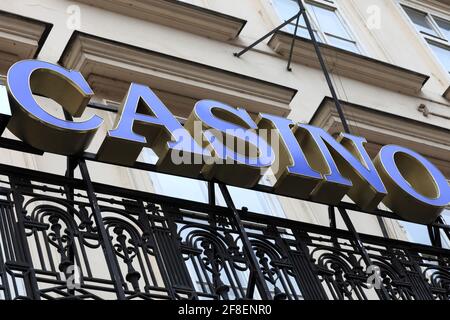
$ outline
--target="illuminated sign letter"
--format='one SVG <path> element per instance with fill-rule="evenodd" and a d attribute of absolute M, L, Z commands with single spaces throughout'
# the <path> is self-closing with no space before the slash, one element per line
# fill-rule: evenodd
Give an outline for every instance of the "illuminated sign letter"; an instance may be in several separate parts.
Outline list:
<path fill-rule="evenodd" d="M 0 85 L 0 135 L 2 134 L 11 116 L 11 111 L 8 97 L 7 90 L 5 86 Z"/>
<path fill-rule="evenodd" d="M 203 132 L 205 140 L 209 143 L 209 148 L 211 148 L 213 159 L 212 163 L 207 163 L 202 172 L 204 176 L 210 179 L 215 178 L 219 180 L 230 184 L 249 187 L 256 184 L 267 169 L 272 165 L 275 160 L 273 150 L 269 145 L 262 137 L 258 135 L 258 128 L 256 124 L 245 110 L 240 108 L 237 109 L 225 104 L 216 101 L 208 100 L 198 101 L 186 124 L 190 130 L 196 127 L 194 123 L 198 121 Z"/>
<path fill-rule="evenodd" d="M 86 149 L 103 120 L 99 116 L 94 116 L 88 120 L 79 122 L 62 120 L 48 113 L 34 100 L 33 93 L 52 99 L 61 105 L 66 112 L 75 117 L 81 116 L 93 93 L 87 82 L 79 72 L 68 70 L 60 66 L 36 60 L 24 60 L 14 64 L 9 70 L 7 76 L 7 86 L 13 114 L 8 124 L 8 129 L 20 139 L 34 147 L 42 150 L 67 155 L 76 154 Z"/>
<path fill-rule="evenodd" d="M 197 177 L 202 167 L 202 162 L 194 160 L 208 155 L 207 151 L 202 148 L 183 127 L 151 89 L 143 85 L 132 83 L 119 111 L 114 129 L 109 131 L 97 154 L 98 159 L 119 164 L 132 165 L 138 157 L 143 147 L 151 147 L 159 157 L 157 165 L 161 170 L 175 172 L 185 175 Z M 188 161 L 181 162 L 175 156 L 182 157 Z"/>
<path fill-rule="evenodd" d="M 409 149 L 402 147 L 393 145 L 389 145 L 382 148 L 374 161 L 376 167 L 382 177 L 388 191 L 388 195 L 384 198 L 383 203 L 393 211 L 408 220 L 421 223 L 432 223 L 438 217 L 444 208 L 450 201 L 450 188 L 446 179 L 442 173 L 429 161 L 419 154 Z"/>
<path fill-rule="evenodd" d="M 302 147 L 314 169 L 320 172 L 324 175 L 324 182 L 314 191 L 313 198 L 319 201 L 323 201 L 329 203 L 338 203 L 346 193 L 360 207 L 367 210 L 374 209 L 385 196 L 387 192 L 380 177 L 364 147 L 365 139 L 361 137 L 354 136 L 349 134 L 341 134 L 337 140 L 322 129 L 312 126 L 302 124 L 298 126 L 303 129 L 305 134 L 301 142 Z"/>
<path fill-rule="evenodd" d="M 277 180 L 274 189 L 276 193 L 290 196 L 307 198 L 322 180 L 322 175 L 318 172 L 312 169 L 305 156 L 299 144 L 296 134 L 299 130 L 291 120 L 267 114 L 260 114 L 257 122 L 259 128 L 268 130 L 270 137 L 269 142 L 278 141 L 278 148 L 273 148 L 276 153 L 277 162 L 273 171 Z"/>

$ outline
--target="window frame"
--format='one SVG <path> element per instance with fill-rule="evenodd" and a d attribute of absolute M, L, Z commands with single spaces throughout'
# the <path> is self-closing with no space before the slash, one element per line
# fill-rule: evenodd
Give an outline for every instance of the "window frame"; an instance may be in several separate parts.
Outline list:
<path fill-rule="evenodd" d="M 353 31 L 342 12 L 342 10 L 339 6 L 336 1 L 332 0 L 301 0 L 304 5 L 309 4 L 320 7 L 330 10 L 334 12 L 341 25 L 350 37 L 348 38 L 343 38 L 337 35 L 330 34 L 329 35 L 321 29 L 319 24 L 315 15 L 308 10 L 307 9 L 307 14 L 310 21 L 315 32 L 320 38 L 319 42 L 350 52 L 358 54 L 365 55 L 366 53 L 362 45 L 360 40 Z M 329 37 L 335 38 L 344 41 L 354 44 L 357 50 L 356 52 L 345 49 L 337 46 L 333 44 L 329 41 Z M 278 13 L 276 4 L 274 0 L 270 0 L 270 3 L 274 11 L 279 23 L 284 23 L 283 19 L 279 13 Z M 295 22 L 288 24 L 291 26 L 295 27 Z M 297 36 L 302 37 L 302 36 L 297 33 Z M 294 1 L 292 0 L 284 0 L 287 1 Z"/>
<path fill-rule="evenodd" d="M 441 31 L 441 27 L 436 22 L 436 18 L 446 21 L 450 23 L 449 17 L 442 12 L 425 4 L 418 4 L 413 1 L 400 1 L 397 3 L 402 14 L 416 35 L 425 45 L 429 53 L 440 68 L 447 76 L 450 80 L 450 70 L 448 70 L 444 64 L 434 51 L 431 45 L 434 45 L 442 47 L 450 52 L 450 37 L 448 40 L 445 34 Z M 417 30 L 416 25 L 406 11 L 405 8 L 417 11 L 426 15 L 426 18 L 429 23 L 438 36 L 436 36 Z"/>

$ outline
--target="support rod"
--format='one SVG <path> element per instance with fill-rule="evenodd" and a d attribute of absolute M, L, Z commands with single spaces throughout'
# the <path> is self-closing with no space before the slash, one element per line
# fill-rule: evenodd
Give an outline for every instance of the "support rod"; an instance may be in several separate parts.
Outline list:
<path fill-rule="evenodd" d="M 211 181 L 209 181 L 208 184 L 208 201 L 210 205 L 216 205 L 215 187 L 215 183 Z"/>
<path fill-rule="evenodd" d="M 288 71 L 292 71 L 291 67 L 291 63 L 293 54 L 293 50 L 295 45 L 295 42 L 298 28 L 299 20 L 301 15 L 300 13 L 297 17 L 294 32 L 290 48 L 288 62 L 287 69 Z M 301 13 L 305 13 L 301 10 L 300 11 Z"/>
<path fill-rule="evenodd" d="M 307 28 L 316 53 L 318 59 L 325 78 L 330 92 L 334 101 L 335 105 L 337 111 L 342 124 L 343 128 L 346 133 L 351 133 L 350 128 L 344 114 L 342 106 L 338 97 L 335 89 L 329 72 L 322 54 L 321 51 L 320 46 L 315 36 L 314 31 L 311 24 L 302 0 L 296 0 L 299 6 L 300 12 L 303 12 L 304 21 Z M 380 226 L 382 233 L 384 237 L 388 238 L 388 234 L 386 226 L 382 218 L 377 215 L 377 221 Z"/>
<path fill-rule="evenodd" d="M 221 183 L 218 183 L 219 187 L 227 205 L 231 210 L 233 215 L 233 219 L 236 225 L 243 244 L 244 251 L 248 258 L 250 262 L 249 269 L 250 267 L 251 273 L 255 277 L 256 285 L 260 295 L 263 300 L 271 300 L 272 298 L 263 274 L 261 270 L 250 241 L 248 237 L 242 222 L 238 211 L 235 206 L 231 196 L 225 184 Z"/>
<path fill-rule="evenodd" d="M 93 212 L 93 216 L 101 241 L 101 245 L 106 259 L 106 263 L 111 276 L 111 279 L 114 285 L 115 291 L 119 300 L 123 300 L 126 298 L 122 282 L 121 272 L 117 264 L 116 259 L 110 239 L 103 222 L 102 214 L 95 191 L 86 162 L 83 158 L 76 159 L 72 157 L 67 157 L 67 168 L 66 177 L 73 177 L 74 170 L 78 166 L 86 188 L 87 196 Z M 71 121 L 73 120 L 72 116 L 66 111 L 64 111 L 65 119 Z"/>
<path fill-rule="evenodd" d="M 300 10 L 298 13 L 291 18 L 286 21 L 282 24 L 269 32 L 261 38 L 256 41 L 249 46 L 245 48 L 239 52 L 233 54 L 237 57 L 239 57 L 260 43 L 268 37 L 284 27 L 293 21 L 293 20 L 298 19 L 298 18 L 302 13 Z"/>
<path fill-rule="evenodd" d="M 66 167 L 67 165 L 65 176 L 70 179 L 74 179 L 74 173 L 76 166 L 76 161 L 70 156 L 66 156 Z M 68 258 L 72 266 L 76 267 L 75 254 L 76 250 L 75 243 L 75 239 L 73 239 L 68 248 Z M 74 201 L 74 187 L 69 184 L 63 186 L 66 192 L 66 197 L 68 201 Z M 68 288 L 68 292 L 71 296 L 75 296 L 76 293 L 75 288 Z M 67 278 L 70 276 L 67 270 L 63 270 Z M 71 215 L 74 216 L 74 212 L 70 212 Z M 79 280 L 78 278 L 74 280 Z"/>
<path fill-rule="evenodd" d="M 341 121 L 345 132 L 350 134 L 350 129 L 344 115 L 342 107 L 337 95 L 328 70 L 315 35 L 307 14 L 306 15 L 306 10 L 301 0 L 297 0 L 300 10 L 300 12 L 305 12 L 303 15 L 305 23 L 316 53 L 318 59 L 322 70 L 324 74 L 326 81 L 332 96 Z"/>

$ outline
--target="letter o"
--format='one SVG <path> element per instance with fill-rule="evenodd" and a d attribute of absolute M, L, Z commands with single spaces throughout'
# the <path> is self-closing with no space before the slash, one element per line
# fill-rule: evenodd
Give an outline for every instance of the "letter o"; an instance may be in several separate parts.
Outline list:
<path fill-rule="evenodd" d="M 374 161 L 375 166 L 382 178 L 388 192 L 387 196 L 383 199 L 383 203 L 394 212 L 404 218 L 413 222 L 428 224 L 434 222 L 450 201 L 450 187 L 445 177 L 429 160 L 417 153 L 407 148 L 394 145 L 387 145 L 382 148 Z"/>

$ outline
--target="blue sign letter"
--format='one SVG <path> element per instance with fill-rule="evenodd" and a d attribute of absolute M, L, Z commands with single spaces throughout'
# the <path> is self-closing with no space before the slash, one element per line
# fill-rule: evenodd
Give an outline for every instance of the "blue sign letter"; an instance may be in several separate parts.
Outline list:
<path fill-rule="evenodd" d="M 135 162 L 143 147 L 147 146 L 153 149 L 159 158 L 157 165 L 163 171 L 170 171 L 197 178 L 203 165 L 202 156 L 208 156 L 208 152 L 202 148 L 172 114 L 151 89 L 143 85 L 132 83 L 125 99 L 120 109 L 114 129 L 109 131 L 97 155 L 99 159 L 120 164 L 130 165 Z M 175 157 L 183 157 L 182 161 Z"/>
<path fill-rule="evenodd" d="M 322 175 L 317 171 L 311 168 L 308 162 L 296 136 L 298 129 L 291 120 L 276 116 L 267 114 L 260 114 L 258 120 L 258 128 L 268 130 L 269 139 L 276 154 L 276 164 L 272 166 L 272 170 L 277 180 L 274 187 L 276 193 L 291 196 L 303 198 L 308 198 L 312 192 L 322 180 Z"/>
<path fill-rule="evenodd" d="M 314 192 L 313 198 L 330 203 L 337 203 L 346 194 L 362 208 L 367 210 L 374 209 L 385 196 L 387 192 L 380 177 L 364 147 L 366 139 L 348 134 L 341 134 L 338 141 L 322 129 L 312 126 L 303 124 L 298 126 L 306 131 L 301 143 L 303 149 L 313 167 L 324 175 L 325 181 Z"/>
<path fill-rule="evenodd" d="M 64 110 L 71 115 L 77 117 L 81 116 L 93 93 L 87 82 L 79 72 L 68 70 L 60 66 L 45 62 L 34 60 L 23 60 L 13 65 L 9 70 L 7 76 L 7 86 L 13 115 L 8 124 L 8 129 L 20 139 L 34 147 L 42 150 L 67 155 L 72 155 L 81 152 L 87 148 L 97 130 L 101 125 L 103 120 L 97 115 L 85 121 L 77 122 L 63 120 L 52 115 L 43 109 L 34 98 L 32 94 L 36 94 L 51 98 L 61 105 Z"/>
<path fill-rule="evenodd" d="M 393 145 L 389 145 L 382 148 L 374 161 L 376 167 L 380 173 L 386 186 L 388 194 L 382 202 L 390 209 L 404 218 L 415 222 L 424 223 L 430 223 L 435 221 L 445 207 L 450 201 L 450 188 L 444 175 L 428 160 L 419 154 L 407 148 Z"/>
<path fill-rule="evenodd" d="M 195 122 L 199 123 L 198 129 L 204 131 L 204 136 L 210 147 L 214 156 L 213 163 L 207 164 L 203 171 L 204 175 L 209 178 L 215 178 L 219 180 L 230 184 L 244 186 L 252 186 L 256 184 L 267 169 L 271 166 L 274 161 L 274 156 L 272 148 L 268 144 L 257 132 L 258 127 L 245 110 L 240 108 L 236 109 L 228 105 L 215 101 L 207 100 L 197 102 L 187 122 L 190 128 L 196 128 Z"/>

